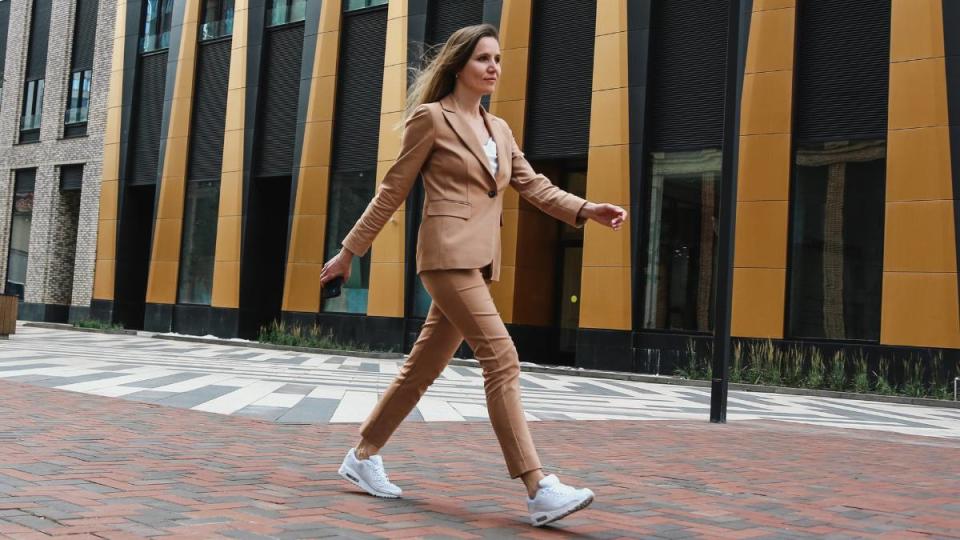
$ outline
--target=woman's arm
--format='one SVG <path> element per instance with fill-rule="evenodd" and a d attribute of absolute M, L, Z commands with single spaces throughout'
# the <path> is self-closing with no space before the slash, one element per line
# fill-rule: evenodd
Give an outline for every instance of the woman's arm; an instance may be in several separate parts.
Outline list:
<path fill-rule="evenodd" d="M 345 280 L 349 278 L 353 255 L 363 256 L 369 249 L 374 239 L 388 220 L 396 211 L 406 198 L 422 167 L 432 149 L 434 141 L 434 125 L 429 108 L 425 105 L 420 105 L 405 123 L 401 144 L 401 149 L 397 159 L 388 171 L 375 196 L 342 242 L 343 250 L 326 262 L 321 271 L 320 278 L 321 286 L 337 276 L 343 276 Z"/>
<path fill-rule="evenodd" d="M 387 221 L 405 200 L 421 169 L 432 149 L 434 141 L 434 125 L 429 108 L 425 105 L 420 105 L 406 122 L 403 132 L 399 156 L 387 172 L 379 187 L 378 191 L 352 229 L 341 244 L 355 255 L 362 256 L 367 252 L 375 238 Z"/>
<path fill-rule="evenodd" d="M 510 136 L 512 144 L 512 168 L 511 185 L 527 200 L 542 211 L 555 218 L 578 228 L 582 228 L 587 219 L 592 219 L 601 224 L 618 230 L 627 217 L 626 211 L 618 206 L 606 203 L 593 203 L 563 190 L 551 183 L 546 177 L 535 172 L 520 150 L 511 131 Z"/>

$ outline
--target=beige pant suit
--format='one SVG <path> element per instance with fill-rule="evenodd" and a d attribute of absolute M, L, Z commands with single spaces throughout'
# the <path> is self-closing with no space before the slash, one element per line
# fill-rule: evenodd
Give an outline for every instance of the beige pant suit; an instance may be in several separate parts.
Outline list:
<path fill-rule="evenodd" d="M 419 228 L 416 258 L 418 273 L 432 300 L 427 318 L 405 364 L 361 428 L 362 437 L 381 448 L 445 367 L 464 339 L 469 344 L 482 368 L 487 408 L 511 478 L 541 467 L 525 418 L 520 398 L 519 359 L 513 342 L 495 306 L 489 290 L 490 281 L 498 281 L 500 275 L 503 192 L 510 184 L 535 207 L 572 226 L 583 227 L 577 215 L 586 201 L 553 185 L 547 178 L 534 172 L 519 148 L 507 123 L 481 109 L 481 114 L 497 148 L 497 169 L 495 174 L 480 142 L 464 117 L 457 113 L 449 97 L 417 107 L 405 124 L 399 157 L 387 172 L 374 198 L 341 244 L 358 257 L 364 255 L 383 226 L 405 200 L 418 175 L 423 177 L 425 196 L 423 219 Z"/>

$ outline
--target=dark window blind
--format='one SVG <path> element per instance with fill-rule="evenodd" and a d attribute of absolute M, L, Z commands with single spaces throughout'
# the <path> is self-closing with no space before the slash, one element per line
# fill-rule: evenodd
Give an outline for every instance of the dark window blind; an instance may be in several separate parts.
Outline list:
<path fill-rule="evenodd" d="M 45 79 L 46 63 L 52 0 L 35 0 L 31 20 L 26 80 L 32 80 Z"/>
<path fill-rule="evenodd" d="M 74 34 L 72 56 L 72 71 L 93 69 L 93 58 L 97 25 L 98 0 L 77 0 L 77 4 L 75 16 Z"/>
<path fill-rule="evenodd" d="M 191 148 L 188 169 L 188 180 L 219 180 L 221 175 L 229 69 L 232 43 L 229 39 L 206 43 L 201 43 L 198 48 L 196 81 L 190 143 Z"/>
<path fill-rule="evenodd" d="M 132 162 L 128 181 L 132 184 L 155 184 L 158 176 L 159 154 L 164 94 L 166 78 L 168 52 L 141 56 L 140 78 L 135 101 L 136 106 L 133 135 Z"/>
<path fill-rule="evenodd" d="M 886 138 L 891 0 L 859 0 L 855 2 L 840 0 L 818 0 L 799 3 L 796 97 L 796 139 L 806 142 L 838 139 Z"/>
<path fill-rule="evenodd" d="M 531 33 L 531 49 L 529 57 L 529 89 L 528 93 L 525 154 L 531 159 L 552 159 L 586 157 L 588 151 L 595 31 L 596 2 L 581 0 L 540 0 L 534 3 Z"/>
<path fill-rule="evenodd" d="M 483 23 L 483 0 L 433 0 L 430 4 L 428 24 L 428 40 L 430 45 L 436 44 L 441 45 L 457 30 L 464 27 Z"/>
<path fill-rule="evenodd" d="M 77 164 L 73 165 L 64 165 L 60 167 L 60 191 L 80 191 L 82 187 L 83 170 L 84 168 L 83 164 Z"/>
<path fill-rule="evenodd" d="M 293 149 L 295 142 L 299 96 L 301 63 L 304 35 L 304 24 L 297 24 L 267 30 L 265 37 L 266 56 L 263 91 L 260 107 L 260 142 L 258 146 L 257 173 L 262 177 L 291 175 L 293 168 Z"/>
<path fill-rule="evenodd" d="M 4 72 L 7 39 L 9 22 L 9 13 L 11 1 L 8 0 L 0 2 L 0 78 L 1 79 Z M 4 83 L 0 80 L 0 86 Z"/>
<path fill-rule="evenodd" d="M 385 40 L 388 11 L 384 8 L 354 13 L 344 13 L 338 74 L 337 109 L 334 124 L 333 169 L 338 172 L 375 170 L 377 161 L 382 81 L 384 68 Z"/>
<path fill-rule="evenodd" d="M 670 0 L 655 2 L 652 11 L 652 34 L 649 99 L 651 151 L 680 151 L 718 147 L 722 146 L 728 1 Z"/>

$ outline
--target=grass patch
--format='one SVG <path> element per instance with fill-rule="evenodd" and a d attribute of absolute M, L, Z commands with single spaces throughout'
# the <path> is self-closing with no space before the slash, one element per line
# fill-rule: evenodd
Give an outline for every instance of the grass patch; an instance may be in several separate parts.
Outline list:
<path fill-rule="evenodd" d="M 77 328 L 82 328 L 104 330 L 121 330 L 123 329 L 122 325 L 105 321 L 94 319 L 81 319 L 74 322 L 73 326 Z"/>
<path fill-rule="evenodd" d="M 852 352 L 841 349 L 828 355 L 818 346 L 778 346 L 771 340 L 733 340 L 729 382 L 803 388 L 939 399 L 951 399 L 953 395 L 953 377 L 960 373 L 960 365 L 956 366 L 954 376 L 944 368 L 942 352 L 935 352 L 926 361 L 919 354 L 898 360 L 897 369 L 892 371 L 890 359 L 881 356 L 872 363 L 863 349 L 857 349 Z M 674 373 L 687 379 L 710 380 L 712 372 L 712 356 L 709 349 L 699 352 L 692 339 L 680 357 L 681 364 Z"/>
<path fill-rule="evenodd" d="M 270 324 L 261 327 L 258 337 L 259 342 L 267 344 L 346 351 L 371 352 L 395 352 L 392 346 L 389 350 L 375 349 L 364 343 L 358 343 L 350 341 L 339 341 L 334 338 L 332 330 L 316 324 L 308 327 L 297 324 L 289 325 L 283 322 L 274 321 Z"/>

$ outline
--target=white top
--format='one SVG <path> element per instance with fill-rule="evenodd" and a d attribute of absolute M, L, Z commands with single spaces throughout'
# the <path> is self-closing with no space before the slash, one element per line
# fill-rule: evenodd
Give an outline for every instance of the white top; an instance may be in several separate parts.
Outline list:
<path fill-rule="evenodd" d="M 484 145 L 484 150 L 489 162 L 492 172 L 496 175 L 498 171 L 498 165 L 497 150 L 496 143 L 491 136 Z"/>

